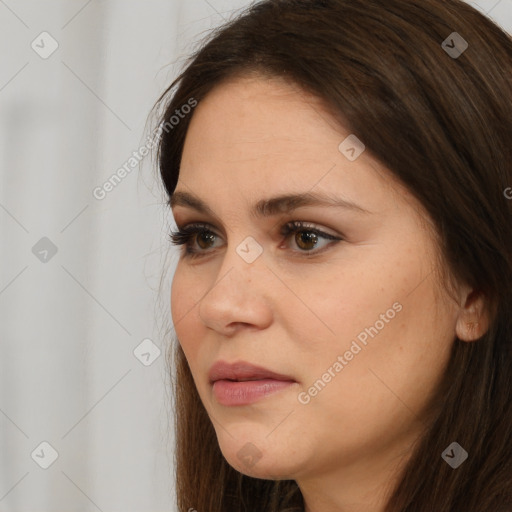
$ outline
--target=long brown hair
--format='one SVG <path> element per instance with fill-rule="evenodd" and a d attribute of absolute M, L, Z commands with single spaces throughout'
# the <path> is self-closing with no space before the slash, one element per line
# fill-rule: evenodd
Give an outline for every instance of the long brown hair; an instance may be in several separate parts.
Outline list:
<path fill-rule="evenodd" d="M 446 375 L 433 400 L 437 411 L 408 463 L 388 503 L 386 512 L 512 512 L 512 200 L 512 88 L 512 38 L 490 19 L 460 0 L 268 0 L 255 4 L 211 34 L 156 103 L 163 129 L 158 150 L 159 169 L 167 194 L 173 194 L 178 178 L 184 141 L 193 112 L 182 106 L 200 102 L 212 89 L 231 77 L 247 74 L 282 77 L 323 99 L 335 117 L 362 141 L 370 153 L 393 173 L 427 209 L 437 233 L 447 275 L 484 293 L 492 319 L 488 331 L 476 342 L 468 343 L 455 339 Z M 179 511 L 244 512 L 303 510 L 303 499 L 295 481 L 258 480 L 235 471 L 222 456 L 213 426 L 198 396 L 184 353 L 176 342 L 172 364 L 176 372 L 174 392 L 176 416 L 176 488 Z M 454 470 L 440 456 L 454 440 L 470 454 L 468 460 Z"/>

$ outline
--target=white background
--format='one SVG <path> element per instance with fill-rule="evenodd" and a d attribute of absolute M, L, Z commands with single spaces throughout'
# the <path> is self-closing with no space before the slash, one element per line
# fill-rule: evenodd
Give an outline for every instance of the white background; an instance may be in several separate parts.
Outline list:
<path fill-rule="evenodd" d="M 149 155 L 100 201 L 91 192 L 106 181 L 147 141 L 152 121 L 148 116 L 155 100 L 176 75 L 185 58 L 208 31 L 233 15 L 233 11 L 251 3 L 243 0 L 0 0 L 0 349 L 0 511 L 145 511 L 174 511 L 172 418 L 165 353 L 169 343 L 164 322 L 170 322 L 169 291 L 176 254 L 168 256 L 166 236 L 173 219 L 162 205 L 165 198 Z M 472 3 L 512 33 L 512 0 L 481 0 Z M 162 354 L 147 367 L 134 355 L 134 348 L 149 337 Z M 34 254 L 33 247 L 46 236 L 57 249 L 56 255 Z M 59 44 L 57 50 L 45 60 L 31 46 L 33 41 L 40 52 L 49 51 L 51 43 L 45 31 Z M 52 449 L 40 443 L 47 441 L 59 456 L 46 470 L 39 466 L 51 461 Z M 163 286 L 159 294 L 160 277 L 165 270 Z M 158 354 L 153 347 L 148 360 Z"/>

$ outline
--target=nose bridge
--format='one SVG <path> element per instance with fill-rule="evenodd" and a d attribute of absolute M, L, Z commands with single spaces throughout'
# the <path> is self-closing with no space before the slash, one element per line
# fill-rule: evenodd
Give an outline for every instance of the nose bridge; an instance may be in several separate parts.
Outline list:
<path fill-rule="evenodd" d="M 235 249 L 236 254 L 249 266 L 251 265 L 259 259 L 260 259 L 263 253 L 263 248 L 257 240 L 251 236 L 248 236 L 238 244 Z"/>
<path fill-rule="evenodd" d="M 236 292 L 244 291 L 238 287 L 242 285 L 260 281 L 261 274 L 264 270 L 265 266 L 263 262 L 263 248 L 253 237 L 249 236 L 235 245 L 229 244 L 218 275 L 217 283 L 220 284 L 220 280 L 225 281 L 223 285 L 233 285 L 238 286 Z"/>
<path fill-rule="evenodd" d="M 263 296 L 264 287 L 262 278 L 266 268 L 262 257 L 262 246 L 258 249 L 253 240 L 244 239 L 241 243 L 228 247 L 218 271 L 217 278 L 199 304 L 199 314 L 204 323 L 219 332 L 229 333 L 233 324 L 250 324 L 262 327 L 271 321 L 271 313 L 269 305 Z"/>

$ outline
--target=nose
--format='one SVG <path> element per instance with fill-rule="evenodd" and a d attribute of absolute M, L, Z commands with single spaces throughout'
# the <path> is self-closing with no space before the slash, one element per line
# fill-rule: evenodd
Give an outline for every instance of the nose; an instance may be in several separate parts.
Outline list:
<path fill-rule="evenodd" d="M 225 336 L 232 336 L 239 330 L 246 327 L 261 329 L 268 327 L 272 321 L 271 294 L 271 273 L 264 263 L 262 256 L 249 264 L 232 248 L 226 250 L 225 257 L 214 282 L 207 293 L 200 301 L 198 307 L 198 313 L 201 320 L 206 326 Z"/>

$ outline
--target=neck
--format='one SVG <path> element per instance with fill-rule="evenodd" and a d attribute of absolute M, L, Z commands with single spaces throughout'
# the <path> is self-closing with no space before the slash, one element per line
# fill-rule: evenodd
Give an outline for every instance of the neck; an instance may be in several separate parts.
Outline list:
<path fill-rule="evenodd" d="M 402 470 L 409 459 L 412 451 L 410 445 L 405 449 L 390 451 L 380 454 L 368 453 L 349 464 L 342 467 L 328 468 L 319 475 L 318 471 L 315 475 L 296 479 L 304 499 L 305 505 L 305 512 L 385 512 L 386 505 L 401 475 Z"/>

